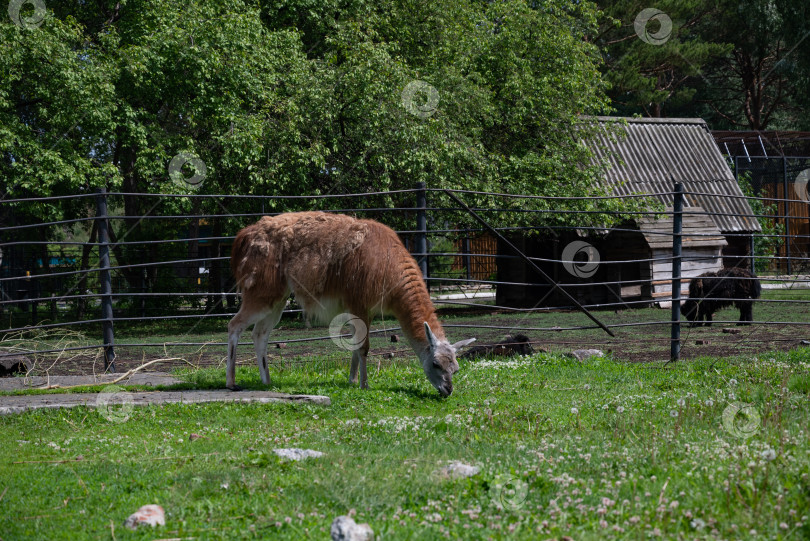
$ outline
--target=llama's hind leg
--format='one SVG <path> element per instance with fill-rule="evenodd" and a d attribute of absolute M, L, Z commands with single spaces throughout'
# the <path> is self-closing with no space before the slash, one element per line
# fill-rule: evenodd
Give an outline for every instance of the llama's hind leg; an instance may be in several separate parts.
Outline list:
<path fill-rule="evenodd" d="M 267 344 L 269 335 L 272 330 L 279 322 L 284 307 L 286 303 L 286 298 L 272 306 L 269 313 L 263 318 L 256 322 L 252 333 L 252 337 L 257 358 L 257 363 L 259 368 L 262 384 L 266 385 L 270 385 L 269 371 L 267 361 Z"/>
<path fill-rule="evenodd" d="M 228 356 L 226 366 L 226 387 L 232 390 L 237 390 L 241 389 L 235 384 L 235 367 L 237 348 L 240 336 L 245 329 L 258 320 L 262 319 L 267 313 L 267 307 L 254 303 L 250 302 L 243 297 L 243 302 L 238 312 L 230 321 L 228 325 Z"/>

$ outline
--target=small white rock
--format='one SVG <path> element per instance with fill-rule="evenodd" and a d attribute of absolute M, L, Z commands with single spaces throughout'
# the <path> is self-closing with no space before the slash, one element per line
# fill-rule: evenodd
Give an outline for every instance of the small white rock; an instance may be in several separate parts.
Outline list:
<path fill-rule="evenodd" d="M 323 456 L 324 453 L 315 450 L 295 448 L 278 448 L 272 450 L 277 456 L 291 460 L 297 461 L 309 458 L 317 458 Z"/>
<path fill-rule="evenodd" d="M 124 524 L 127 528 L 134 530 L 139 526 L 143 524 L 151 526 L 165 525 L 165 514 L 163 509 L 160 505 L 153 504 L 142 506 L 134 513 L 127 518 Z"/>
<path fill-rule="evenodd" d="M 372 528 L 367 524 L 357 524 L 353 519 L 348 516 L 343 515 L 336 518 L 331 525 L 330 532 L 332 541 L 369 541 L 373 539 L 374 534 Z"/>
<path fill-rule="evenodd" d="M 600 350 L 596 349 L 581 349 L 577 350 L 573 350 L 571 354 L 581 362 L 582 362 L 592 357 L 603 357 L 604 353 Z"/>
<path fill-rule="evenodd" d="M 480 467 L 469 465 L 459 461 L 452 461 L 437 471 L 436 474 L 441 477 L 446 478 L 453 479 L 470 477 L 476 475 L 480 472 Z"/>

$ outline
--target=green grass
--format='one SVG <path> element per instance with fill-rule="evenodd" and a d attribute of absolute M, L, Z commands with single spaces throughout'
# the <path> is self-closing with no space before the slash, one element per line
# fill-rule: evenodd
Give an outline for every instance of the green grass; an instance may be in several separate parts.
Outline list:
<path fill-rule="evenodd" d="M 125 423 L 110 422 L 93 409 L 42 411 L 0 417 L 0 501 L 0 539 L 149 539 L 162 538 L 229 539 L 240 538 L 327 539 L 331 520 L 354 509 L 358 522 L 369 522 L 379 539 L 546 539 L 568 535 L 575 539 L 715 539 L 801 539 L 810 537 L 810 440 L 808 425 L 810 348 L 788 352 L 726 359 L 701 358 L 667 368 L 595 358 L 583 364 L 562 356 L 543 354 L 507 361 L 462 362 L 451 398 L 441 400 L 414 362 L 369 367 L 370 390 L 363 391 L 347 384 L 347 353 L 316 357 L 311 364 L 271 371 L 274 391 L 330 395 L 332 406 L 233 404 L 175 405 L 135 408 Z M 167 510 L 167 526 L 131 533 L 121 526 L 128 514 L 147 503 L 158 503 Z M 450 459 L 478 465 L 482 472 L 470 479 L 442 480 L 434 472 Z M 186 380 L 200 388 L 222 388 L 225 370 L 183 371 Z M 327 455 L 297 463 L 280 460 L 271 451 L 277 447 L 311 448 Z M 237 380 L 247 388 L 261 388 L 256 368 L 240 368 Z M 741 403 L 752 406 L 732 418 Z"/>

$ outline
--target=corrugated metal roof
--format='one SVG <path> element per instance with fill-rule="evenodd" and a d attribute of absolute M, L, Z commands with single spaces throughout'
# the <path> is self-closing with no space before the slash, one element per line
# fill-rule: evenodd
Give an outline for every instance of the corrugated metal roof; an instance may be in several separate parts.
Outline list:
<path fill-rule="evenodd" d="M 685 207 L 703 207 L 721 232 L 761 231 L 760 226 L 725 160 L 719 151 L 705 122 L 701 119 L 667 119 L 604 117 L 594 117 L 601 125 L 594 144 L 587 143 L 598 159 L 606 159 L 610 165 L 605 177 L 616 195 L 627 195 L 640 193 L 657 194 L 656 198 L 667 207 L 672 207 L 673 182 L 683 182 L 686 193 Z M 626 121 L 625 136 L 617 138 L 608 135 L 607 123 L 614 125 L 619 121 Z"/>

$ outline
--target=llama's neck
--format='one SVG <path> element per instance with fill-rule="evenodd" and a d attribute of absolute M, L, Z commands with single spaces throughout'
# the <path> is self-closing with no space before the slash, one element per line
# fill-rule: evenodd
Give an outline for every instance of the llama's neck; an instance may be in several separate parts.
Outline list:
<path fill-rule="evenodd" d="M 414 350 L 418 354 L 428 348 L 428 342 L 425 335 L 424 322 L 427 322 L 436 337 L 441 340 L 445 340 L 444 330 L 439 322 L 428 293 L 420 275 L 419 277 L 411 280 L 400 289 L 392 306 L 394 314 L 399 322 L 403 333 Z"/>

